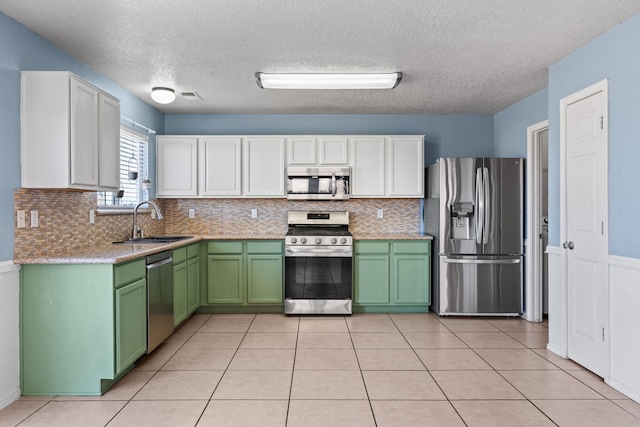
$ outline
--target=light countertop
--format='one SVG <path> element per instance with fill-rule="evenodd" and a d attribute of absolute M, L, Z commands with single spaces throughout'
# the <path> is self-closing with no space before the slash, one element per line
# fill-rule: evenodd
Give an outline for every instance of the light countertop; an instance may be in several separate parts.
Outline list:
<path fill-rule="evenodd" d="M 249 235 L 233 234 L 200 235 L 170 243 L 128 244 L 103 244 L 77 248 L 65 251 L 26 257 L 15 257 L 14 264 L 118 264 L 134 260 L 152 254 L 166 250 L 171 250 L 205 240 L 283 240 L 283 234 L 253 234 Z M 353 235 L 354 240 L 432 240 L 432 236 L 419 233 L 411 233 L 407 234 L 395 233 L 378 234 L 374 233 L 357 233 Z"/>

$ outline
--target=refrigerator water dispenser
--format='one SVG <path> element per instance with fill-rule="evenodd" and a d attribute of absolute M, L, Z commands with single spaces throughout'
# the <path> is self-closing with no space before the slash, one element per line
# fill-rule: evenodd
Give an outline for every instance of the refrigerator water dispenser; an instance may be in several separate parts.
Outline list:
<path fill-rule="evenodd" d="M 451 206 L 451 239 L 472 239 L 475 234 L 475 222 L 473 221 L 474 209 L 474 204 L 471 202 L 453 202 Z"/>

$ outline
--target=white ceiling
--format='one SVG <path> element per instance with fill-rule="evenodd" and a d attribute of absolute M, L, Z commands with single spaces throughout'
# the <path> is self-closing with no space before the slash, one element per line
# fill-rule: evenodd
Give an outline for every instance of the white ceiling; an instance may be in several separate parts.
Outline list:
<path fill-rule="evenodd" d="M 640 0 L 215 0 L 0 0 L 0 10 L 163 112 L 184 113 L 272 114 L 277 113 L 357 114 L 493 114 L 546 87 L 548 66 L 639 11 Z M 402 82 L 394 90 L 370 91 L 288 91 L 259 89 L 253 76 L 257 72 L 403 72 Z M 203 101 L 188 101 L 179 96 L 175 103 L 165 106 L 153 103 L 149 93 L 152 86 L 170 86 L 178 92 L 197 91 Z"/>

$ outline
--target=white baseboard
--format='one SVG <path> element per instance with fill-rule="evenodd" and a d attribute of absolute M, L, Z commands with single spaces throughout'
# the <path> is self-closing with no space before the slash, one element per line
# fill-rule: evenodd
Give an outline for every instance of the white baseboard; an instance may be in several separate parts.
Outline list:
<path fill-rule="evenodd" d="M 15 264 L 11 261 L 2 261 L 0 265 L 0 304 L 1 308 L 0 315 L 0 410 L 12 403 L 21 395 L 19 374 L 20 370 L 19 353 L 19 274 L 20 266 Z"/>
<path fill-rule="evenodd" d="M 640 403 L 640 342 L 638 338 L 638 325 L 640 325 L 640 313 L 638 309 L 640 305 L 640 259 L 629 258 L 617 256 L 609 256 L 609 301 L 610 357 L 609 384 L 619 391 Z"/>
<path fill-rule="evenodd" d="M 21 395 L 21 391 L 19 388 L 9 392 L 0 398 L 0 410 L 10 405 L 16 401 Z"/>

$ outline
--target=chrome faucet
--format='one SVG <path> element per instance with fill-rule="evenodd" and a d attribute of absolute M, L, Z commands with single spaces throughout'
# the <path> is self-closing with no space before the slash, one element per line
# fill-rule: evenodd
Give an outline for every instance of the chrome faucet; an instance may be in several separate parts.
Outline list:
<path fill-rule="evenodd" d="M 158 220 L 164 219 L 160 210 L 156 204 L 152 202 L 147 200 L 148 201 L 143 201 L 137 204 L 133 210 L 133 222 L 132 233 L 131 235 L 133 239 L 144 237 L 141 229 L 137 224 L 137 212 L 138 208 L 142 205 L 147 204 L 155 210 Z"/>

